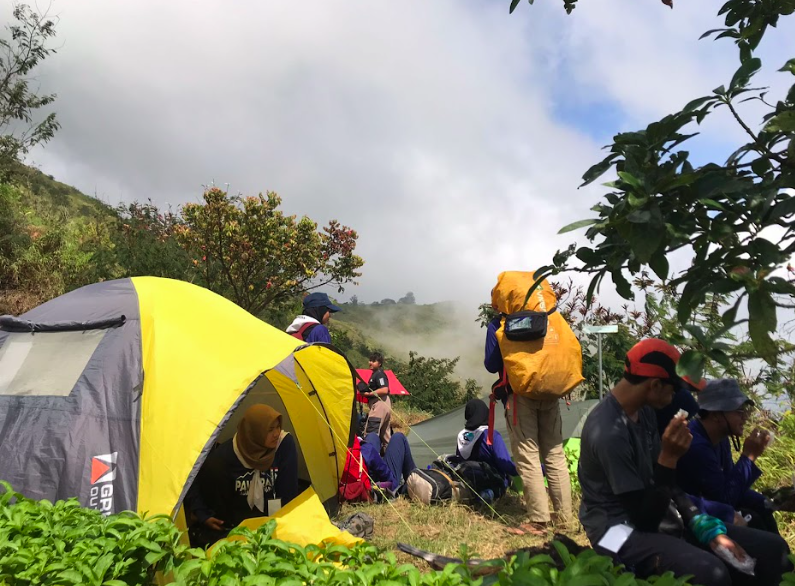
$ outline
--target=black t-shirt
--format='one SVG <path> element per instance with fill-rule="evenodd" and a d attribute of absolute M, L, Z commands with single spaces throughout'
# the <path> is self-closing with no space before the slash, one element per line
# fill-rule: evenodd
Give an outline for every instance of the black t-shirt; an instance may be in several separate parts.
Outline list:
<path fill-rule="evenodd" d="M 659 434 L 662 435 L 668 425 L 679 410 L 683 409 L 687 412 L 689 417 L 693 417 L 698 413 L 699 409 L 698 403 L 689 390 L 682 388 L 675 393 L 672 402 L 666 407 L 656 410 L 656 416 Z"/>
<path fill-rule="evenodd" d="M 582 495 L 579 517 L 591 543 L 596 543 L 611 526 L 628 521 L 630 516 L 617 495 L 645 489 L 653 485 L 654 467 L 661 447 L 654 410 L 650 407 L 643 407 L 638 413 L 638 421 L 634 422 L 629 418 L 613 395 L 609 395 L 592 410 L 583 426 L 581 437 L 581 449 L 578 472 Z"/>
<path fill-rule="evenodd" d="M 196 479 L 186 497 L 186 503 L 201 523 L 209 517 L 221 518 L 227 528 L 233 528 L 245 519 L 267 515 L 267 505 L 265 511 L 250 507 L 247 501 L 249 487 L 255 474 L 260 474 L 264 479 L 265 505 L 269 499 L 281 499 L 282 508 L 299 494 L 297 451 L 295 440 L 291 434 L 287 434 L 282 440 L 276 453 L 273 465 L 270 470 L 261 472 L 247 468 L 241 464 L 234 451 L 233 440 L 228 440 L 211 452 L 198 474 Z"/>
<path fill-rule="evenodd" d="M 382 388 L 388 388 L 388 379 L 383 369 L 377 369 L 373 371 L 368 383 L 369 391 L 375 391 Z M 368 397 L 368 404 L 371 406 L 381 400 L 377 397 Z"/>

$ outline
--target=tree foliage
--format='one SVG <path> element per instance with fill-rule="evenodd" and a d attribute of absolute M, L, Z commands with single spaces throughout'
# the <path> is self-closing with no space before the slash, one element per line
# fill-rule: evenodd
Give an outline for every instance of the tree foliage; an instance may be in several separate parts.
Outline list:
<path fill-rule="evenodd" d="M 60 126 L 52 112 L 42 120 L 37 120 L 36 115 L 38 110 L 51 104 L 55 98 L 55 94 L 38 94 L 32 87 L 31 73 L 43 60 L 57 51 L 48 46 L 48 42 L 55 36 L 55 21 L 44 14 L 38 14 L 25 4 L 16 4 L 13 11 L 14 24 L 6 25 L 6 38 L 0 38 L 0 180 L 6 179 L 14 164 L 35 145 L 49 141 Z"/>
<path fill-rule="evenodd" d="M 270 192 L 253 197 L 234 196 L 214 187 L 205 191 L 202 204 L 188 204 L 183 207 L 181 221 L 175 229 L 177 239 L 192 258 L 192 262 L 197 269 L 197 280 L 206 287 L 229 298 L 245 309 L 256 315 L 269 306 L 283 301 L 304 291 L 327 285 L 337 285 L 339 293 L 344 291 L 344 285 L 355 280 L 364 261 L 354 253 L 357 234 L 351 229 L 333 220 L 319 232 L 315 222 L 305 216 L 299 219 L 283 214 L 278 208 L 282 201 L 277 194 Z"/>
<path fill-rule="evenodd" d="M 739 66 L 729 83 L 687 104 L 682 110 L 636 131 L 617 134 L 606 158 L 589 169 L 583 177 L 585 186 L 612 169 L 618 177 L 605 185 L 610 191 L 592 209 L 598 216 L 567 225 L 561 233 L 589 226 L 586 235 L 591 244 L 557 252 L 551 264 L 540 271 L 542 278 L 569 269 L 593 275 L 587 295 L 590 299 L 608 274 L 622 297 L 633 299 L 631 279 L 649 270 L 677 293 L 677 320 L 680 331 L 687 331 L 698 345 L 681 364 L 681 371 L 696 375 L 707 360 L 729 367 L 732 360 L 724 338 L 737 327 L 748 329 L 754 353 L 774 366 L 778 362 L 781 350 L 772 337 L 778 326 L 778 307 L 794 307 L 795 283 L 786 268 L 795 248 L 795 86 L 773 101 L 764 89 L 752 87 L 752 81 L 763 65 L 755 53 L 767 29 L 776 25 L 780 17 L 795 13 L 795 0 L 764 1 L 728 0 L 719 11 L 725 26 L 702 35 L 732 39 L 739 50 Z M 698 133 L 693 128 L 719 109 L 726 109 L 750 139 L 722 162 L 695 166 L 683 145 Z M 707 331 L 693 321 L 697 311 L 719 298 L 727 301 L 720 309 L 720 327 Z M 684 270 L 672 274 L 668 256 L 679 249 L 691 252 L 693 261 Z M 752 100 L 767 111 L 758 123 L 747 123 L 741 115 L 741 104 Z M 784 75 L 795 75 L 795 59 L 788 60 L 779 71 Z"/>
<path fill-rule="evenodd" d="M 444 413 L 468 400 L 474 394 L 480 395 L 480 390 L 475 381 L 466 380 L 464 390 L 455 375 L 454 371 L 459 359 L 436 358 L 419 356 L 416 352 L 410 351 L 408 363 L 402 363 L 392 364 L 392 370 L 411 395 L 407 400 L 410 405 L 424 411 L 436 414 Z"/>

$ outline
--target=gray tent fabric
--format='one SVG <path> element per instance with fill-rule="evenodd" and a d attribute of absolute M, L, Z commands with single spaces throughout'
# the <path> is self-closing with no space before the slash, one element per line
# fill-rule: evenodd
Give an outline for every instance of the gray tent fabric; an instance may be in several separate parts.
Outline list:
<path fill-rule="evenodd" d="M 425 468 L 436 459 L 437 455 L 454 454 L 456 449 L 456 439 L 458 434 L 463 428 L 465 423 L 464 406 L 460 406 L 452 411 L 432 418 L 412 426 L 408 438 L 410 448 L 416 465 L 420 468 Z M 580 437 L 583 423 L 591 409 L 597 404 L 599 400 L 592 399 L 573 403 L 567 406 L 561 399 L 562 428 L 564 440 L 573 437 Z M 500 432 L 510 450 L 510 445 L 505 418 L 505 410 L 498 402 L 495 415 L 495 430 Z M 488 403 L 488 398 L 483 399 Z"/>
<path fill-rule="evenodd" d="M 0 477 L 29 498 L 55 500 L 78 496 L 82 505 L 97 509 L 106 514 L 136 509 L 137 499 L 141 396 L 143 385 L 142 356 L 138 295 L 130 278 L 90 285 L 49 301 L 14 320 L 6 319 L 0 327 Z M 20 323 L 29 325 L 18 329 Z"/>

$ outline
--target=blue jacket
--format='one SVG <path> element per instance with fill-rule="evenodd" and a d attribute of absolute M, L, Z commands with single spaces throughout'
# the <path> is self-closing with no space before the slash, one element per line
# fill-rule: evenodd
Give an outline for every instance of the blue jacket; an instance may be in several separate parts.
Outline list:
<path fill-rule="evenodd" d="M 378 482 L 390 482 L 392 487 L 395 488 L 399 485 L 385 461 L 381 456 L 379 451 L 380 445 L 378 434 L 368 434 L 368 439 L 360 441 L 361 449 L 361 454 L 367 467 L 369 474 L 373 481 Z M 370 439 L 374 437 L 374 441 Z"/>
<path fill-rule="evenodd" d="M 744 456 L 740 456 L 736 463 L 733 461 L 729 439 L 725 438 L 714 446 L 699 419 L 694 419 L 688 425 L 693 438 L 690 448 L 680 459 L 677 466 L 677 482 L 682 489 L 689 494 L 730 505 L 736 509 L 745 506 L 752 508 L 762 508 L 764 504 L 764 496 L 749 487 L 761 476 L 761 472 L 754 462 Z"/>
<path fill-rule="evenodd" d="M 469 460 L 483 462 L 488 464 L 507 478 L 513 476 L 518 476 L 518 473 L 500 433 L 494 430 L 493 443 L 490 447 L 486 440 L 486 432 L 478 438 Z M 456 451 L 457 455 L 461 456 L 457 447 Z"/>
<path fill-rule="evenodd" d="M 497 331 L 501 325 L 501 317 L 497 317 L 490 322 L 487 326 L 487 332 L 485 346 L 485 354 L 484 365 L 487 371 L 493 373 L 502 373 L 503 367 L 503 360 L 496 335 Z"/>
<path fill-rule="evenodd" d="M 332 344 L 330 333 L 328 329 L 325 325 L 320 324 L 314 327 L 304 341 L 307 343 L 314 343 L 318 342 Z"/>

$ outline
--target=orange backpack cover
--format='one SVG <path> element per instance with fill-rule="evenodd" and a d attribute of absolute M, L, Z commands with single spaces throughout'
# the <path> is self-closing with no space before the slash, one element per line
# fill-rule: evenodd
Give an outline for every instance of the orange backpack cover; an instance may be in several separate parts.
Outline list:
<path fill-rule="evenodd" d="M 582 353 L 580 344 L 568 323 L 557 310 L 548 316 L 547 335 L 541 339 L 530 341 L 510 341 L 504 333 L 505 316 L 496 334 L 509 383 L 514 393 L 540 400 L 555 399 L 568 393 L 584 380 L 582 373 Z M 535 279 L 533 272 L 507 271 L 499 275 L 497 284 L 492 293 L 492 304 L 503 316 L 523 310 L 547 312 L 557 305 L 557 297 L 546 279 L 537 287 L 523 308 L 524 300 Z"/>

